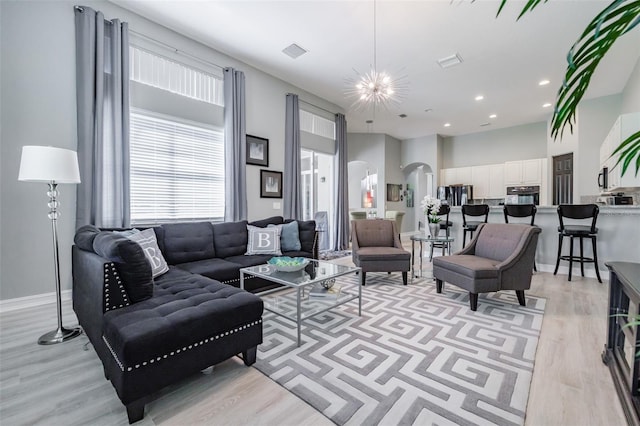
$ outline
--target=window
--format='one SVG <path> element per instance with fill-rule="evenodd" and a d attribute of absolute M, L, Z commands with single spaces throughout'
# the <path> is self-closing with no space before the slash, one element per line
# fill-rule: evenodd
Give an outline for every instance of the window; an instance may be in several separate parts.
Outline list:
<path fill-rule="evenodd" d="M 221 77 L 200 70 L 171 60 L 145 50 L 139 47 L 130 45 L 130 80 L 201 101 L 217 105 L 223 106 L 223 81 Z"/>
<path fill-rule="evenodd" d="M 222 130 L 197 123 L 191 123 L 171 117 L 167 117 L 141 110 L 133 110 L 131 114 L 130 127 L 130 145 L 131 163 L 130 167 L 131 209 L 131 220 L 133 225 L 164 223 L 175 221 L 196 220 L 224 220 L 224 143 Z"/>
<path fill-rule="evenodd" d="M 300 128 L 301 130 L 315 135 L 324 137 L 335 141 L 335 122 L 327 119 L 320 116 L 304 110 L 300 110 Z"/>

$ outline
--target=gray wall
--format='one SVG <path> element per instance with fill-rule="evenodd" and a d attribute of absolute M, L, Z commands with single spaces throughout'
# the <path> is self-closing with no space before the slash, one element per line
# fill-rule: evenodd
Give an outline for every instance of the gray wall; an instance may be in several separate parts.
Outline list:
<path fill-rule="evenodd" d="M 1 74 L 0 127 L 1 148 L 0 171 L 1 175 L 0 216 L 1 247 L 0 274 L 0 300 L 54 292 L 50 223 L 47 217 L 46 184 L 17 182 L 17 176 L 22 145 L 50 145 L 76 150 L 75 52 L 74 1 L 0 1 Z M 106 1 L 86 1 L 81 4 L 103 11 L 108 19 L 117 17 L 129 23 L 131 29 L 223 67 L 232 66 L 245 72 L 247 101 L 247 133 L 270 139 L 270 169 L 282 171 L 284 162 L 284 133 L 285 95 L 289 92 L 298 93 L 302 99 L 331 111 L 344 112 L 337 106 L 132 13 Z M 61 188 L 60 251 L 63 290 L 71 287 L 70 256 L 75 218 L 75 187 L 64 184 Z M 273 209 L 273 199 L 259 199 L 259 166 L 247 166 L 249 220 L 282 213 L 281 207 Z"/>
<path fill-rule="evenodd" d="M 404 174 L 400 168 L 401 160 L 401 141 L 385 134 L 385 193 L 384 197 L 385 205 L 384 211 L 390 210 L 397 211 L 406 211 L 406 205 L 403 197 L 402 201 L 394 202 L 390 201 L 386 201 L 386 183 L 393 184 L 399 184 L 403 185 L 403 189 L 406 189 L 406 183 Z M 402 226 L 404 229 L 406 225 L 403 220 Z"/>
<path fill-rule="evenodd" d="M 478 165 L 484 165 L 502 163 L 507 161 L 533 159 L 546 157 L 547 153 L 546 149 L 547 139 L 546 135 L 547 127 L 545 122 L 540 122 L 507 128 L 444 138 L 442 164 L 442 168 L 464 167 Z"/>
<path fill-rule="evenodd" d="M 371 174 L 377 173 L 377 177 L 376 210 L 378 217 L 383 217 L 386 197 L 385 162 L 385 135 L 381 134 L 367 133 L 347 133 L 347 155 L 348 161 L 358 160 L 367 162 L 371 166 L 369 169 Z M 357 177 L 358 181 L 361 178 Z"/>

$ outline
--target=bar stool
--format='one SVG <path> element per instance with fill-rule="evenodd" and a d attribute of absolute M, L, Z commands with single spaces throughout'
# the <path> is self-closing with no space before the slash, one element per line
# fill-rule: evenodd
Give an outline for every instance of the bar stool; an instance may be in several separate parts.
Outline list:
<path fill-rule="evenodd" d="M 559 267 L 560 260 L 569 260 L 569 269 L 568 280 L 571 282 L 573 261 L 579 261 L 580 263 L 582 276 L 584 277 L 584 263 L 594 263 L 597 279 L 602 284 L 597 259 L 596 238 L 598 231 L 596 224 L 599 209 L 596 204 L 592 204 L 572 205 L 562 204 L 557 209 L 560 225 L 558 229 L 559 233 L 558 255 L 554 275 L 556 275 Z M 585 257 L 583 253 L 583 238 L 590 238 L 592 242 L 593 254 L 593 258 Z M 591 226 L 579 225 L 565 225 L 562 218 L 579 219 L 577 220 L 591 219 Z M 562 255 L 562 249 L 563 237 L 570 237 L 570 255 Z M 573 242 L 574 238 L 579 238 L 580 248 L 580 256 L 573 256 Z"/>
<path fill-rule="evenodd" d="M 446 204 L 442 204 L 436 216 L 445 216 L 445 218 L 439 222 L 440 230 L 444 229 L 446 232 L 446 237 L 449 237 L 450 232 L 449 228 L 453 225 L 449 220 L 450 206 Z M 434 247 L 440 248 L 444 248 L 445 246 L 450 248 L 450 242 L 444 242 L 441 243 L 437 242 L 431 242 L 430 255 L 429 259 L 432 261 L 433 255 Z"/>
<path fill-rule="evenodd" d="M 535 217 L 537 210 L 536 206 L 533 204 L 505 204 L 503 209 L 504 215 L 505 223 L 509 223 L 508 216 L 521 218 L 531 217 L 530 225 L 534 226 Z M 534 259 L 534 271 L 537 271 L 537 268 Z"/>
<path fill-rule="evenodd" d="M 470 233 L 470 238 L 473 239 L 473 233 L 481 223 L 488 223 L 488 215 L 490 210 L 488 204 L 477 204 L 479 205 L 464 204 L 461 209 L 462 213 L 463 223 L 463 242 L 462 247 L 464 248 L 466 244 L 466 236 L 467 232 Z M 465 216 L 479 217 L 484 215 L 484 221 L 467 221 Z"/>

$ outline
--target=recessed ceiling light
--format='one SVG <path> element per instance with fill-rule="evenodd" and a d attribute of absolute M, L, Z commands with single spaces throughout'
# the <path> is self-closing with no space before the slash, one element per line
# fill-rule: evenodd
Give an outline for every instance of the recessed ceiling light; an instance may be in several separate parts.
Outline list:
<path fill-rule="evenodd" d="M 307 53 L 307 50 L 294 43 L 293 43 L 282 50 L 282 52 L 293 59 L 295 59 L 304 54 Z"/>
<path fill-rule="evenodd" d="M 482 127 L 489 126 L 492 124 L 490 122 L 486 122 L 479 125 Z"/>
<path fill-rule="evenodd" d="M 423 110 L 428 113 L 428 112 L 432 112 L 434 110 L 431 108 L 426 108 L 428 109 Z"/>
<path fill-rule="evenodd" d="M 543 79 L 545 80 L 541 80 L 538 84 L 541 86 L 547 85 L 551 82 L 549 80 Z"/>
<path fill-rule="evenodd" d="M 484 96 L 483 95 L 479 95 L 475 97 L 475 99 L 476 101 L 480 101 L 484 99 Z"/>
<path fill-rule="evenodd" d="M 366 120 L 367 125 L 368 124 L 372 124 L 373 122 L 373 120 Z"/>
<path fill-rule="evenodd" d="M 451 125 L 451 123 L 446 123 L 445 122 L 444 127 L 450 127 Z"/>
<path fill-rule="evenodd" d="M 549 103 L 546 103 L 542 105 L 543 108 L 547 108 L 551 106 L 553 104 Z"/>
<path fill-rule="evenodd" d="M 488 117 L 492 119 L 497 117 L 497 115 L 496 114 L 492 114 Z"/>
<path fill-rule="evenodd" d="M 407 116 L 407 115 L 403 113 L 404 114 L 399 114 L 399 117 L 402 118 L 406 118 Z"/>

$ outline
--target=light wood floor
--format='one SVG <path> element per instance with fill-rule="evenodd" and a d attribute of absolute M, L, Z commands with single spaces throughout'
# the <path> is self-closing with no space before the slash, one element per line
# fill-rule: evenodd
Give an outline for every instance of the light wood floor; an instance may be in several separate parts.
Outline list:
<path fill-rule="evenodd" d="M 534 277 L 530 293 L 548 299 L 537 353 L 526 418 L 526 425 L 599 425 L 606 426 L 626 424 L 608 369 L 601 361 L 600 355 L 605 341 L 608 283 L 600 284 L 594 279 L 576 277 L 570 284 L 564 277 L 538 272 Z M 111 385 L 104 378 L 100 361 L 91 347 L 85 351 L 82 346 L 89 341 L 85 336 L 55 346 L 38 346 L 36 341 L 40 334 L 55 328 L 55 304 L 0 314 L 0 424 L 4 426 L 23 425 L 110 425 L 127 424 L 126 414 Z M 157 398 L 147 405 L 145 417 L 139 425 L 333 425 L 325 417 L 253 368 L 246 368 L 239 359 L 234 358 L 216 366 L 213 371 L 197 375 L 159 393 Z M 65 324 L 76 324 L 70 303 L 64 303 Z M 339 261 L 349 263 L 349 258 Z"/>

